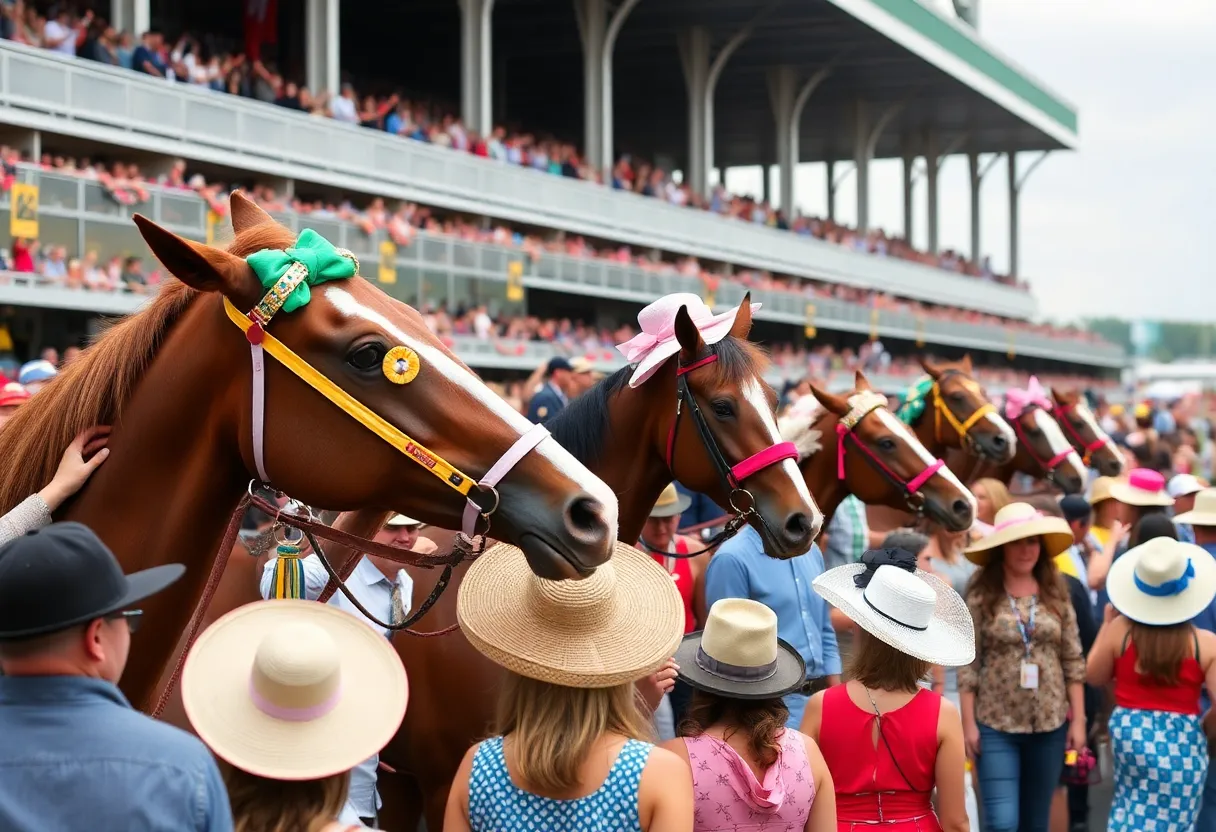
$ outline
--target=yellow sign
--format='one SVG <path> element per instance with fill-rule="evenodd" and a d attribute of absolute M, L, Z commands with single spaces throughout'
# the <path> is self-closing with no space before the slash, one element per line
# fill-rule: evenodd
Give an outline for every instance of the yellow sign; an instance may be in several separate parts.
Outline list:
<path fill-rule="evenodd" d="M 11 202 L 10 233 L 12 237 L 36 239 L 39 234 L 38 206 L 39 198 L 39 190 L 37 185 L 14 183 L 11 188 Z"/>
<path fill-rule="evenodd" d="M 816 317 L 816 305 L 808 302 L 805 307 L 805 326 L 804 331 L 806 339 L 813 339 L 817 336 Z"/>
<path fill-rule="evenodd" d="M 1015 332 L 1011 329 L 1007 330 L 1008 342 L 1007 357 L 1011 360 L 1016 359 L 1016 339 Z"/>
<path fill-rule="evenodd" d="M 508 263 L 506 298 L 509 302 L 520 302 L 524 300 L 525 294 L 523 282 L 523 261 L 515 260 Z"/>
<path fill-rule="evenodd" d="M 923 316 L 917 314 L 916 319 L 916 338 L 915 343 L 918 348 L 923 348 L 925 345 L 924 320 Z"/>
<path fill-rule="evenodd" d="M 396 260 L 397 256 L 397 247 L 392 240 L 386 239 L 379 244 L 379 262 L 378 281 L 385 284 L 395 284 L 397 280 Z"/>
<path fill-rule="evenodd" d="M 216 233 L 218 228 L 222 223 L 223 217 L 211 209 L 208 209 L 206 216 L 206 236 L 205 240 L 208 245 L 214 245 L 216 240 Z"/>
<path fill-rule="evenodd" d="M 13 351 L 14 347 L 10 332 L 7 326 L 0 326 L 0 352 L 9 352 Z"/>
<path fill-rule="evenodd" d="M 879 322 L 879 310 L 875 308 L 876 309 L 871 309 L 870 318 L 870 330 L 869 341 L 875 341 L 879 340 L 879 334 L 878 330 Z"/>

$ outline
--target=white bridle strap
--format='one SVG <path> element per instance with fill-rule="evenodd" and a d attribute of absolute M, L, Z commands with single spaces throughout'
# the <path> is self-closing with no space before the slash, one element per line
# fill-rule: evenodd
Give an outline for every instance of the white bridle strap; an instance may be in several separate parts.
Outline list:
<path fill-rule="evenodd" d="M 493 488 L 510 472 L 517 463 L 540 443 L 550 435 L 548 430 L 541 424 L 536 424 L 519 438 L 493 466 L 479 482 L 479 486 Z M 475 534 L 477 521 L 483 510 L 470 497 L 467 502 L 464 510 L 462 530 L 466 536 L 471 537 Z"/>
<path fill-rule="evenodd" d="M 268 483 L 270 479 L 265 467 L 264 454 L 265 390 L 265 371 L 264 350 L 261 344 L 250 344 L 252 361 L 252 435 L 255 466 L 262 482 Z"/>

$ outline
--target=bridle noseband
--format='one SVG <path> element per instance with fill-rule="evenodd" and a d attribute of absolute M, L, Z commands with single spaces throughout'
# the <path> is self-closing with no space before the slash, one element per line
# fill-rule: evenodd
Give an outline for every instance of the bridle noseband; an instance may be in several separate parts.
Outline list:
<path fill-rule="evenodd" d="M 870 391 L 864 391 L 849 398 L 850 411 L 838 420 L 836 425 L 837 441 L 837 480 L 843 482 L 846 478 L 845 464 L 847 440 L 851 439 L 855 448 L 861 451 L 880 474 L 904 493 L 909 508 L 919 515 L 923 511 L 924 497 L 920 490 L 945 464 L 942 459 L 937 459 L 912 479 L 906 481 L 895 472 L 876 454 L 856 436 L 855 429 L 868 414 L 887 406 L 886 396 Z"/>
<path fill-rule="evenodd" d="M 1019 441 L 1033 461 L 1043 469 L 1045 473 L 1044 478 L 1054 483 L 1055 471 L 1064 460 L 1075 451 L 1071 444 L 1065 449 L 1046 460 L 1040 458 L 1034 449 L 1021 423 L 1021 419 L 1028 413 L 1036 409 L 1044 411 L 1050 418 L 1051 412 L 1040 405 L 1032 403 L 1024 408 L 1012 422 L 1012 426 Z"/>
<path fill-rule="evenodd" d="M 956 375 L 963 376 L 965 382 L 976 383 L 960 371 L 956 370 L 946 370 L 932 385 L 934 409 L 934 438 L 939 444 L 943 444 L 941 437 L 941 422 L 943 418 L 955 429 L 961 445 L 973 455 L 978 456 L 987 455 L 977 446 L 970 430 L 988 414 L 997 412 L 996 406 L 988 401 L 981 405 L 969 416 L 961 422 L 945 401 L 941 388 L 941 383 L 951 376 Z"/>

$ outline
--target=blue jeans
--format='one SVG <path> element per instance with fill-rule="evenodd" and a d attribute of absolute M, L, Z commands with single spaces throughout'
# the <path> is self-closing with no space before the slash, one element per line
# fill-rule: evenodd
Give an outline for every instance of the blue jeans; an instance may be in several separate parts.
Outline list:
<path fill-rule="evenodd" d="M 981 745 L 977 768 L 984 813 L 986 832 L 1048 832 L 1051 804 L 1063 770 L 1067 723 L 1054 731 L 1038 733 L 1019 734 L 1002 732 L 985 725 L 979 725 Z"/>
<path fill-rule="evenodd" d="M 1202 797 L 1202 804 L 1197 822 L 1194 828 L 1194 832 L 1216 832 L 1216 773 L 1212 773 L 1216 766 L 1209 765 L 1208 773 Z"/>

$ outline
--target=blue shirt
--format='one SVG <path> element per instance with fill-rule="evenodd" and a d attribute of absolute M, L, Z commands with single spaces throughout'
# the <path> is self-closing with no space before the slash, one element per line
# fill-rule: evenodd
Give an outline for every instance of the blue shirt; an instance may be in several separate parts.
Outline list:
<path fill-rule="evenodd" d="M 803 555 L 785 561 L 765 556 L 760 535 L 750 525 L 722 545 L 710 561 L 706 576 L 706 593 L 708 606 L 723 598 L 746 598 L 761 602 L 772 609 L 778 617 L 778 636 L 792 646 L 806 662 L 808 679 L 841 674 L 841 664 L 835 632 L 831 624 L 829 605 L 813 590 L 812 581 L 824 571 L 823 557 L 817 545 Z M 787 726 L 798 729 L 807 698 L 800 694 L 789 694 L 784 698 L 791 715 Z"/>
<path fill-rule="evenodd" d="M 0 829 L 15 832 L 76 829 L 229 832 L 234 828 L 226 791 L 211 753 L 197 737 L 135 711 L 115 686 L 99 679 L 73 676 L 21 677 L 3 676 L 0 685 Z"/>

